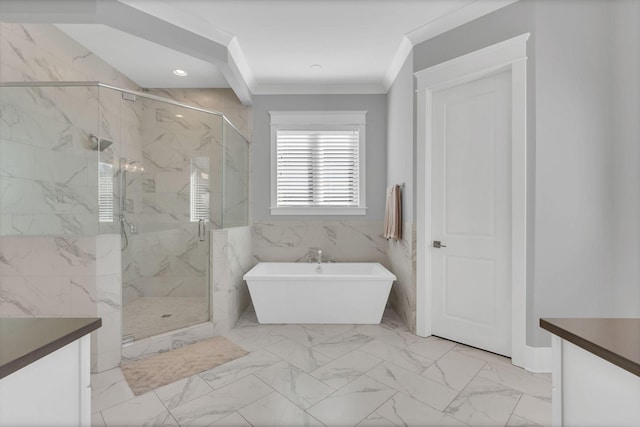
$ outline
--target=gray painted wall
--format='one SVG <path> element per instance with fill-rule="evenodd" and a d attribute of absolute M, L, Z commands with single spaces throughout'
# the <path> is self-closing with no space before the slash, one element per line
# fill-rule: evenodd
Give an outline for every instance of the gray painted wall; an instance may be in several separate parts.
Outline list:
<path fill-rule="evenodd" d="M 629 313 L 636 313 L 640 304 L 638 272 L 638 196 L 640 189 L 638 175 L 638 137 L 637 68 L 630 71 L 620 71 L 616 64 L 637 65 L 637 60 L 627 58 L 631 49 L 638 55 L 637 4 L 615 5 L 622 8 L 635 8 L 635 14 L 619 32 L 618 42 L 626 38 L 623 49 L 611 35 L 619 20 L 629 15 L 629 11 L 612 12 L 613 2 L 539 1 L 523 0 L 414 47 L 414 71 L 420 70 L 526 32 L 533 33 L 528 43 L 528 212 L 527 343 L 534 346 L 549 346 L 551 336 L 537 327 L 540 316 L 622 316 L 621 305 Z M 623 170 L 613 167 L 614 155 L 617 160 L 628 157 Z M 631 250 L 635 261 L 617 259 L 627 250 Z M 614 132 L 614 116 L 625 125 Z M 628 89 L 635 90 L 635 98 L 628 95 Z M 619 102 L 613 101 L 617 86 Z M 627 36 L 637 34 L 632 44 Z"/>
<path fill-rule="evenodd" d="M 612 301 L 612 242 L 613 206 L 611 85 L 610 38 L 611 25 L 608 2 L 595 1 L 587 2 L 558 1 L 536 3 L 536 137 L 536 190 L 534 318 L 560 316 L 572 317 L 587 316 L 605 317 L 614 315 Z M 549 345 L 549 334 L 533 324 L 536 345 Z"/>
<path fill-rule="evenodd" d="M 614 303 L 616 315 L 627 317 L 640 317 L 640 150 L 640 78 L 640 3 L 636 0 L 618 0 L 612 6 L 612 14 L 615 24 L 612 31 L 613 43 L 613 80 L 617 83 L 613 89 L 613 125 L 616 144 L 613 147 L 613 164 L 614 196 L 613 263 Z"/>
<path fill-rule="evenodd" d="M 414 107 L 413 55 L 411 52 L 405 61 L 387 95 L 387 185 L 405 183 L 403 194 L 403 223 L 412 223 L 414 219 L 414 122 Z"/>
<path fill-rule="evenodd" d="M 387 141 L 387 185 L 406 183 L 402 193 L 403 209 L 402 219 L 404 224 L 401 241 L 388 240 L 386 250 L 392 272 L 396 275 L 397 279 L 393 285 L 390 303 L 411 331 L 415 332 L 416 326 L 416 279 L 415 256 L 416 236 L 414 223 L 415 213 L 415 182 L 414 178 L 415 162 L 415 119 L 414 96 L 413 53 L 411 52 L 406 59 L 387 94 Z"/>
<path fill-rule="evenodd" d="M 253 97 L 253 174 L 252 178 L 253 188 L 253 206 L 254 212 L 253 221 L 258 222 L 268 220 L 312 220 L 316 219 L 337 220 L 383 220 L 386 192 L 387 114 L 386 95 L 263 95 Z M 270 120 L 269 111 L 313 111 L 317 110 L 366 110 L 366 186 L 367 216 L 270 216 Z"/>

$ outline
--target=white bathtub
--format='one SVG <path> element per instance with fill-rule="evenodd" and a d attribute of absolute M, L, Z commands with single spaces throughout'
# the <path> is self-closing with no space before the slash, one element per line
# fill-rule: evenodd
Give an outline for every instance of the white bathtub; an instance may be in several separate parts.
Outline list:
<path fill-rule="evenodd" d="M 396 277 L 379 263 L 323 263 L 318 273 L 316 263 L 288 263 L 271 262 L 260 263 L 244 275 L 255 309 L 259 323 L 264 324 L 303 323 L 346 324 L 376 324 L 380 323 L 392 284 Z"/>

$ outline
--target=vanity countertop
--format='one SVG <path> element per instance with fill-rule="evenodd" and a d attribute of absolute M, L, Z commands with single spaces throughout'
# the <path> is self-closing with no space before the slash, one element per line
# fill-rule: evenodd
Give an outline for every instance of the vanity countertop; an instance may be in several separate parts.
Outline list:
<path fill-rule="evenodd" d="M 102 323 L 101 318 L 0 318 L 0 379 L 5 377 L 99 328 Z"/>
<path fill-rule="evenodd" d="M 640 377 L 640 318 L 544 318 L 539 321 L 541 327 L 555 335 L 570 342 L 579 347 L 606 360 L 623 369 Z"/>

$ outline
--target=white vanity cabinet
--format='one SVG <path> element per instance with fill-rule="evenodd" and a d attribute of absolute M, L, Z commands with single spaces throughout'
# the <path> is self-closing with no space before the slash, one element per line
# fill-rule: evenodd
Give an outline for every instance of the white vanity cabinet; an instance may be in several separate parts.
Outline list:
<path fill-rule="evenodd" d="M 101 320 L 94 318 L 58 318 L 54 319 L 0 319 L 0 427 L 41 426 L 91 426 L 90 351 L 90 332 L 100 327 Z"/>
<path fill-rule="evenodd" d="M 552 333 L 552 426 L 582 427 L 595 426 L 635 427 L 640 426 L 640 319 L 541 319 L 541 326 Z"/>

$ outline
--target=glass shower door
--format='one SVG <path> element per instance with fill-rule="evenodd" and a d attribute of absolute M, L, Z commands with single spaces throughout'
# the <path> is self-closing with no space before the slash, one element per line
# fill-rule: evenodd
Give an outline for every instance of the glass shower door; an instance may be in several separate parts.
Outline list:
<path fill-rule="evenodd" d="M 130 110 L 129 135 L 123 142 L 120 166 L 120 181 L 126 183 L 121 190 L 121 211 L 123 241 L 129 241 L 123 251 L 123 335 L 125 340 L 135 340 L 209 321 L 209 279 L 208 275 L 209 243 L 208 235 L 212 206 L 212 178 L 215 141 L 220 139 L 216 134 L 215 120 L 220 119 L 207 113 L 151 99 L 138 98 L 135 102 L 123 100 L 123 111 Z"/>

